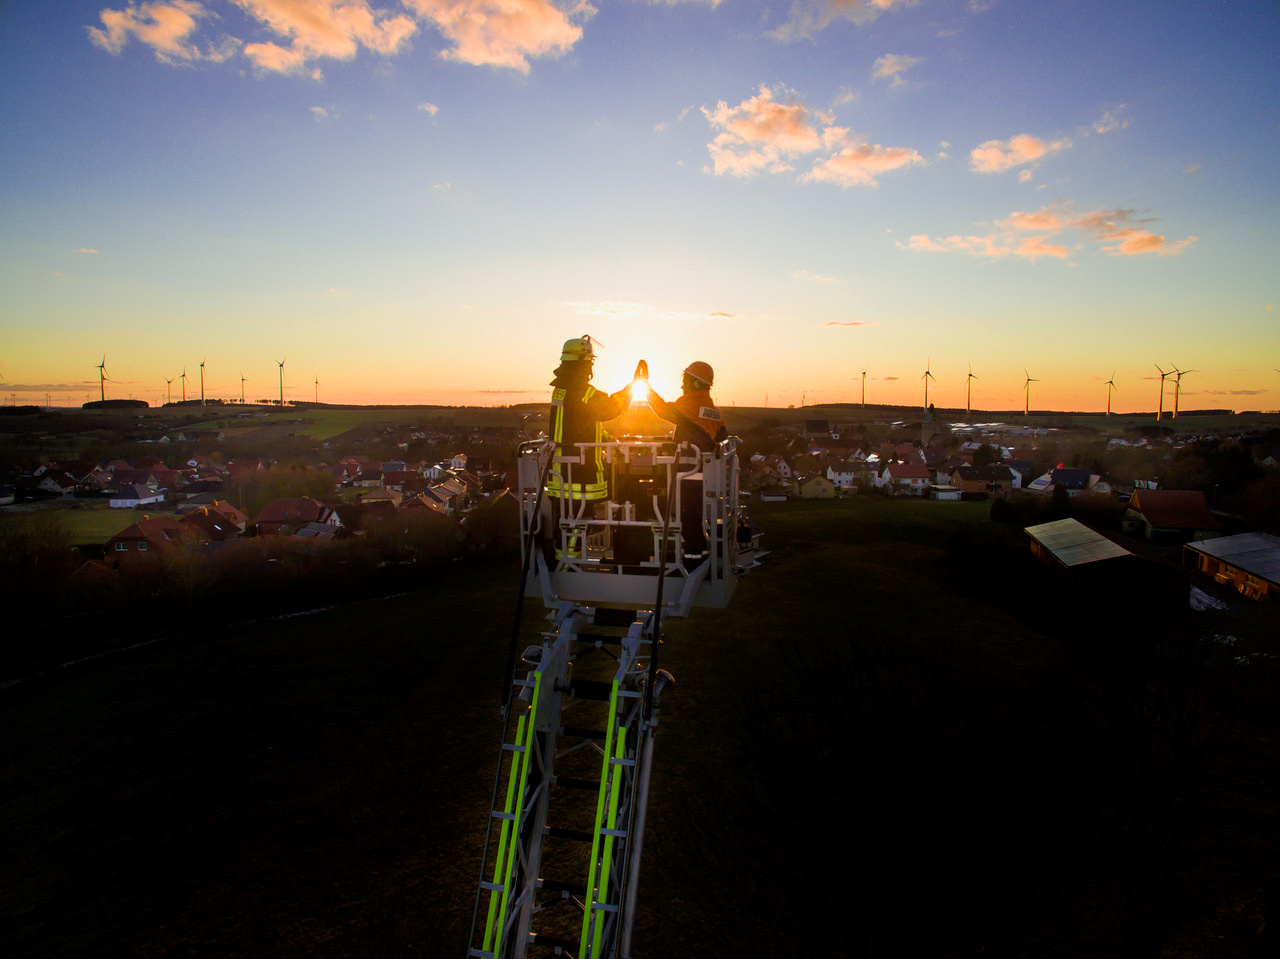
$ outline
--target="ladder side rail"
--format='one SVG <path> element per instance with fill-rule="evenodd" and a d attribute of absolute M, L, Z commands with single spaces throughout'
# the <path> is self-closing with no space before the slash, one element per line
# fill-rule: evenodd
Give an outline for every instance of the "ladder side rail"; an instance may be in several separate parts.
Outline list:
<path fill-rule="evenodd" d="M 617 947 L 614 953 L 615 959 L 631 959 L 631 944 L 637 908 L 640 870 L 647 814 L 647 807 L 662 692 L 668 686 L 674 684 L 674 678 L 666 670 L 660 670 L 653 694 L 653 706 L 649 719 L 642 721 L 636 751 L 637 767 L 634 774 L 633 802 L 627 828 L 628 840 L 625 859 L 622 868 L 625 875 L 623 900 L 617 930 Z"/>
<path fill-rule="evenodd" d="M 518 770 L 518 785 L 515 792 L 519 802 L 504 811 L 515 819 L 504 821 L 504 827 L 511 825 L 511 842 L 498 862 L 502 873 L 495 875 L 495 883 L 503 888 L 496 914 L 487 925 L 484 940 L 484 949 L 496 955 L 501 953 L 508 936 L 507 914 L 516 894 L 512 886 L 520 838 L 530 754 L 533 745 L 534 713 L 541 689 L 541 673 L 535 676 L 530 705 L 517 721 L 517 744 L 522 748 L 516 755 Z"/>
<path fill-rule="evenodd" d="M 592 835 L 592 842 L 586 886 L 586 898 L 580 943 L 580 954 L 585 957 L 593 915 L 599 904 L 596 889 L 602 827 L 611 789 L 610 762 L 615 746 L 618 699 L 618 684 L 615 677 L 612 684 L 605 730 L 605 742 L 602 748 L 603 758 Z"/>

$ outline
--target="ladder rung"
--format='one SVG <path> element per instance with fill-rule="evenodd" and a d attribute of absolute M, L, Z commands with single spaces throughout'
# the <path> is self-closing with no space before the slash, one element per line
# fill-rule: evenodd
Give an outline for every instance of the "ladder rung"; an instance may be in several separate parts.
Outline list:
<path fill-rule="evenodd" d="M 575 940 L 570 940 L 538 933 L 531 932 L 529 940 L 532 944 L 548 946 L 564 950 L 578 950 L 580 943 Z"/>
<path fill-rule="evenodd" d="M 544 826 L 544 835 L 553 838 L 586 842 L 591 842 L 593 838 L 592 833 L 588 831 L 578 830 L 552 826 Z"/>
<path fill-rule="evenodd" d="M 593 739 L 602 740 L 606 738 L 605 731 L 587 729 L 583 728 L 566 726 L 561 728 L 561 734 L 575 738 L 584 739 Z"/>
<path fill-rule="evenodd" d="M 607 682 L 591 680 L 571 680 L 569 694 L 577 698 L 608 702 L 612 696 L 613 690 L 613 682 Z"/>
<path fill-rule="evenodd" d="M 554 784 L 571 788 L 585 790 L 594 792 L 598 792 L 600 786 L 600 782 L 596 780 L 586 779 L 573 777 L 557 776 L 554 781 Z"/>
<path fill-rule="evenodd" d="M 545 878 L 538 881 L 541 888 L 547 891 L 558 892 L 568 896 L 572 896 L 585 897 L 587 891 L 585 884 L 575 883 Z"/>
<path fill-rule="evenodd" d="M 594 625 L 628 628 L 638 618 L 636 609 L 615 609 L 608 607 L 597 607 L 594 612 L 593 621 Z"/>

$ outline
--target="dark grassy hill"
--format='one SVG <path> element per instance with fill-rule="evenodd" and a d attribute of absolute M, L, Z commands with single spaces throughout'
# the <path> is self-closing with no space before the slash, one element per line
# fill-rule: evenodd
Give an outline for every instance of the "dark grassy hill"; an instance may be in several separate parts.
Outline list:
<path fill-rule="evenodd" d="M 1277 874 L 1274 674 L 1176 654 L 1178 637 L 1156 622 L 1171 654 L 1129 655 L 1101 621 L 1108 615 L 1028 565 L 1015 533 L 989 523 L 981 505 L 863 499 L 756 507 L 774 556 L 742 583 L 729 609 L 669 622 L 662 660 L 678 683 L 663 699 L 636 942 L 638 956 L 1160 956 L 1223 956 L 1247 955 Z M 459 956 L 464 955 L 500 731 L 496 706 L 514 606 L 515 569 L 456 570 L 415 594 L 209 631 L 199 623 L 175 623 L 160 642 L 33 678 L 0 692 L 0 843 L 0 950 L 7 956 Z M 1083 612 L 1100 623 L 1087 643 L 1076 641 Z M 541 610 L 527 609 L 525 637 L 536 637 Z M 1153 899 L 1154 877 L 1167 882 L 1168 896 Z M 1136 867 L 1168 861 L 1158 878 Z"/>

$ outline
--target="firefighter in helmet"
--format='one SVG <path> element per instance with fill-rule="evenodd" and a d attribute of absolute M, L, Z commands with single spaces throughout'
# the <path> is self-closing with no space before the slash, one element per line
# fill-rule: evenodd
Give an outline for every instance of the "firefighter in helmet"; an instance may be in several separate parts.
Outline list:
<path fill-rule="evenodd" d="M 675 425 L 674 438 L 677 443 L 688 442 L 705 452 L 710 450 L 728 435 L 721 412 L 715 405 L 709 393 L 714 380 L 714 371 L 708 363 L 696 360 L 683 370 L 681 397 L 669 404 L 650 388 L 648 392 L 648 401 L 657 415 Z"/>
<path fill-rule="evenodd" d="M 648 402 L 658 416 L 674 424 L 674 440 L 678 443 L 689 443 L 702 452 L 709 452 L 728 435 L 724 420 L 709 393 L 714 380 L 714 371 L 708 363 L 696 360 L 683 370 L 682 395 L 670 404 L 649 387 Z M 691 478 L 682 482 L 680 494 L 682 535 L 686 559 L 698 559 L 706 553 L 707 545 L 703 516 L 703 484 L 700 478 Z"/>
<path fill-rule="evenodd" d="M 556 457 L 574 458 L 578 462 L 556 463 L 548 476 L 545 490 L 547 499 L 543 515 L 544 544 L 550 548 L 549 539 L 554 536 L 557 523 L 552 517 L 581 516 L 586 501 L 585 516 L 594 515 L 594 503 L 606 501 L 610 492 L 602 447 L 581 444 L 601 443 L 608 439 L 602 424 L 624 413 L 630 402 L 630 383 L 616 393 L 608 394 L 591 387 L 594 357 L 593 340 L 587 335 L 566 340 L 551 384 L 553 388 L 550 410 L 550 434 L 556 445 Z M 570 552 L 577 555 L 584 545 L 576 533 L 569 541 Z M 560 545 L 557 539 L 553 555 L 561 559 Z"/>

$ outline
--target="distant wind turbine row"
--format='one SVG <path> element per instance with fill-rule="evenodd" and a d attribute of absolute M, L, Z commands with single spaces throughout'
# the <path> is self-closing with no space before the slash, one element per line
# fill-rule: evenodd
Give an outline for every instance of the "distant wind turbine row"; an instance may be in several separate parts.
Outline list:
<path fill-rule="evenodd" d="M 182 404 L 187 402 L 186 387 L 187 371 L 185 365 L 178 377 L 165 377 L 165 403 L 172 403 L 171 385 L 175 379 L 180 381 Z M 105 383 L 111 380 L 105 369 L 105 354 L 95 368 L 99 373 L 100 400 L 105 401 Z M 283 389 L 283 371 L 286 359 L 277 360 L 279 375 L 279 405 L 284 406 Z M 202 360 L 199 365 L 200 377 L 200 401 L 203 406 L 206 401 L 204 375 L 206 360 Z M 245 388 L 246 378 L 241 371 L 240 376 L 241 395 L 240 400 L 241 404 L 245 404 Z M 318 392 L 319 381 L 317 373 L 314 380 L 314 391 L 315 401 L 319 403 Z"/>
<path fill-rule="evenodd" d="M 1164 415 L 1165 380 L 1169 377 L 1174 377 L 1174 390 L 1172 418 L 1176 418 L 1179 411 L 1181 377 L 1198 371 L 1194 369 L 1180 369 L 1171 363 L 1169 370 L 1165 370 L 1158 364 L 1154 364 L 1160 376 L 1160 389 L 1156 421 L 1162 420 Z M 926 361 L 926 368 L 921 376 L 924 388 L 924 410 L 929 409 L 929 382 L 937 378 L 931 373 L 931 359 Z M 1024 416 L 1029 416 L 1030 404 L 1030 384 L 1041 380 L 1030 376 L 1029 371 L 1024 368 Z M 972 382 L 979 377 L 973 371 L 970 363 L 966 379 L 966 414 L 972 414 Z M 1112 393 L 1119 391 L 1115 384 L 1115 370 L 1105 382 L 1107 387 L 1106 416 L 1112 415 Z M 861 405 L 866 406 L 866 383 L 868 368 L 864 367 L 861 372 Z"/>

